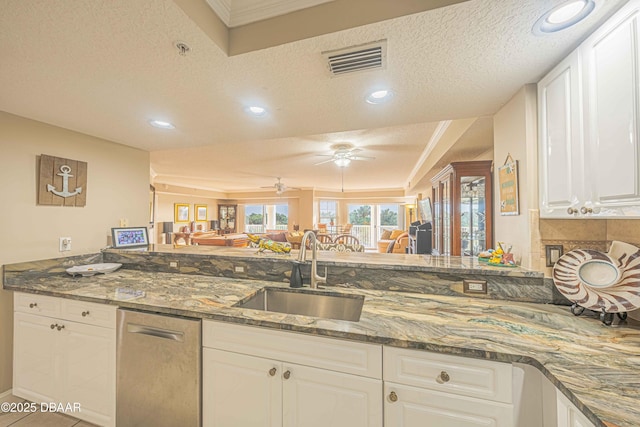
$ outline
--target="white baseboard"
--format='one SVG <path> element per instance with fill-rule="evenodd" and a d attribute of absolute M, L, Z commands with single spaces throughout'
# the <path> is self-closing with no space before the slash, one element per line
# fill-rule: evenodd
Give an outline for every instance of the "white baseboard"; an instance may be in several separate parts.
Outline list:
<path fill-rule="evenodd" d="M 0 394 L 0 402 L 5 401 L 5 400 L 13 395 L 12 393 L 12 389 L 10 389 L 5 392 L 1 393 Z"/>

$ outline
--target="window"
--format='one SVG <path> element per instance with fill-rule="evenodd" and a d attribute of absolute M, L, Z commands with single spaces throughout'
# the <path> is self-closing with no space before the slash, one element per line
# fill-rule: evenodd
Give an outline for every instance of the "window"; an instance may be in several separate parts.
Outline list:
<path fill-rule="evenodd" d="M 362 204 L 348 204 L 349 222 L 353 225 L 352 234 L 356 236 L 362 244 L 369 248 L 375 247 L 380 236 L 384 229 L 397 229 L 401 227 L 400 208 L 399 204 L 376 204 L 372 205 Z"/>
<path fill-rule="evenodd" d="M 333 221 L 335 223 L 337 219 L 337 202 L 332 200 L 320 200 L 319 203 L 319 223 L 329 224 Z"/>
<path fill-rule="evenodd" d="M 244 231 L 248 233 L 264 233 L 268 230 L 287 230 L 288 226 L 288 205 L 284 204 L 280 204 L 278 205 L 245 205 L 245 216 Z"/>

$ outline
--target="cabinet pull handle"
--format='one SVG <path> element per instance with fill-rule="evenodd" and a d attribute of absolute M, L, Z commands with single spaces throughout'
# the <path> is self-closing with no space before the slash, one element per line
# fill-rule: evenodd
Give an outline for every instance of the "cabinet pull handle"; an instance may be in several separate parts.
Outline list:
<path fill-rule="evenodd" d="M 393 391 L 391 391 L 388 397 L 391 402 L 395 402 L 399 399 L 398 398 L 397 394 Z"/>
<path fill-rule="evenodd" d="M 60 331 L 66 327 L 63 325 L 56 325 L 58 331 Z"/>
<path fill-rule="evenodd" d="M 89 315 L 91 313 L 88 310 L 86 311 L 84 311 L 81 313 L 82 317 L 85 317 Z"/>
<path fill-rule="evenodd" d="M 277 372 L 277 369 L 274 367 L 269 370 L 269 375 L 271 376 L 275 376 Z"/>
<path fill-rule="evenodd" d="M 37 303 L 30 303 L 29 306 L 29 308 L 33 308 L 32 309 L 37 307 Z"/>
<path fill-rule="evenodd" d="M 442 371 L 436 379 L 436 380 L 439 384 L 443 384 L 449 381 L 450 381 L 450 377 L 448 373 L 446 371 Z"/>
<path fill-rule="evenodd" d="M 578 213 L 578 209 L 570 207 L 567 209 L 567 213 L 570 215 L 576 214 Z"/>
<path fill-rule="evenodd" d="M 283 376 L 285 380 L 288 380 L 290 378 L 291 374 L 292 373 L 288 370 L 284 372 Z"/>
<path fill-rule="evenodd" d="M 582 214 L 586 214 L 594 212 L 592 208 L 588 208 L 584 206 L 580 209 L 580 210 Z"/>
<path fill-rule="evenodd" d="M 52 330 L 56 328 L 57 324 L 51 324 L 50 327 Z"/>

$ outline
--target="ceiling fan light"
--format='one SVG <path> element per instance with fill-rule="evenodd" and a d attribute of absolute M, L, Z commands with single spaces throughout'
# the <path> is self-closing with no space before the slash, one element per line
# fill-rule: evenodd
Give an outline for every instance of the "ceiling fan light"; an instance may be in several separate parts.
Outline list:
<path fill-rule="evenodd" d="M 350 164 L 351 160 L 352 159 L 346 158 L 338 158 L 334 160 L 334 162 L 335 164 L 340 167 L 346 167 Z"/>

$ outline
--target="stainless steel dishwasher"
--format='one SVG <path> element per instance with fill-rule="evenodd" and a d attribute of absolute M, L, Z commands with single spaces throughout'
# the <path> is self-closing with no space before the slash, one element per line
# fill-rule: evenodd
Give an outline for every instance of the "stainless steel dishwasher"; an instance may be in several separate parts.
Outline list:
<path fill-rule="evenodd" d="M 198 320 L 119 309 L 117 320 L 117 373 L 116 426 L 121 427 L 135 426 L 174 427 L 201 426 L 201 321 Z"/>

